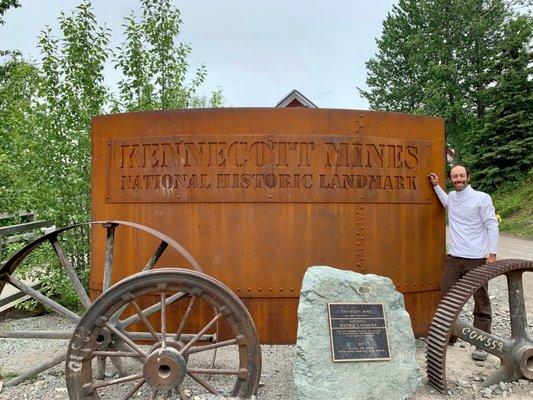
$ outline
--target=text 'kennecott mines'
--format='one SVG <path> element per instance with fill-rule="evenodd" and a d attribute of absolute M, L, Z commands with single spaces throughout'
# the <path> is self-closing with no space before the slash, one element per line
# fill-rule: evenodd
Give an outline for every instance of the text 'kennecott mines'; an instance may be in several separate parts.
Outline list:
<path fill-rule="evenodd" d="M 222 142 L 179 142 L 129 144 L 121 144 L 121 169 L 149 168 L 224 167 L 263 167 L 267 166 L 284 167 L 308 167 L 318 164 L 325 167 L 384 168 L 413 170 L 419 164 L 417 145 L 377 144 L 373 143 L 349 142 L 334 143 L 330 142 L 318 143 L 306 141 L 291 142 L 287 141 L 244 141 Z"/>

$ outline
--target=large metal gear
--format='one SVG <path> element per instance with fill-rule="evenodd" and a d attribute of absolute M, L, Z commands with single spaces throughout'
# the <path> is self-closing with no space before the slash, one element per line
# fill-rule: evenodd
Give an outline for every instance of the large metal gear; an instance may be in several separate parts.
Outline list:
<path fill-rule="evenodd" d="M 85 313 L 77 326 L 69 346 L 66 364 L 66 377 L 68 393 L 72 400 L 122 399 L 126 400 L 139 395 L 149 399 L 166 398 L 193 399 L 196 395 L 213 394 L 248 399 L 257 391 L 261 370 L 261 350 L 256 330 L 250 315 L 241 300 L 224 285 L 213 278 L 195 271 L 169 268 L 141 272 L 122 280 L 100 296 Z M 112 324 L 113 317 L 128 306 L 143 324 L 150 338 L 142 343 L 130 339 L 130 335 L 120 324 Z M 104 355 L 123 359 L 126 376 L 100 380 L 93 377 L 93 359 Z M 182 334 L 191 311 L 203 309 L 196 306 L 203 301 L 216 312 L 214 316 L 206 316 L 202 327 L 189 340 L 184 340 Z M 200 344 L 201 338 L 219 322 L 230 327 L 233 336 L 226 340 L 213 344 Z M 202 366 L 201 353 L 223 348 L 236 353 L 225 364 Z M 157 325 L 153 325 L 139 306 L 143 297 L 159 299 L 154 305 L 160 307 L 160 318 L 156 319 Z M 101 351 L 99 347 L 109 332 L 122 339 L 125 344 L 120 351 Z M 178 297 L 178 302 L 183 298 L 185 312 L 178 314 L 170 313 L 165 303 L 171 297 Z M 179 321 L 178 331 L 169 332 L 167 328 L 171 319 Z"/>
<path fill-rule="evenodd" d="M 468 273 L 457 282 L 444 297 L 438 307 L 430 327 L 426 340 L 427 345 L 426 358 L 429 383 L 438 390 L 445 393 L 447 389 L 446 372 L 446 354 L 449 338 L 453 335 L 501 359 L 500 367 L 483 384 L 491 385 L 500 381 L 510 381 L 522 378 L 533 379 L 533 339 L 528 335 L 526 313 L 522 280 L 523 273 L 527 271 L 533 271 L 533 261 L 508 259 L 510 260 L 501 260 L 489 265 L 485 265 Z M 458 320 L 459 315 L 463 307 L 471 296 L 480 288 L 494 278 L 504 274 L 507 278 L 509 299 L 511 330 L 510 339 L 503 339 Z"/>

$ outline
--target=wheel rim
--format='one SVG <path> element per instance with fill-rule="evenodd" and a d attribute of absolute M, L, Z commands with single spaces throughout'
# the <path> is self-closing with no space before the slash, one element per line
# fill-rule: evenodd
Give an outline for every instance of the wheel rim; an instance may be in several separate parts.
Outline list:
<path fill-rule="evenodd" d="M 111 277 L 113 270 L 113 258 L 115 235 L 120 226 L 128 227 L 155 237 L 161 241 L 155 249 L 149 259 L 143 261 L 138 269 L 149 270 L 155 267 L 160 258 L 167 249 L 171 249 L 181 255 L 189 264 L 191 268 L 201 272 L 201 267 L 191 254 L 178 243 L 169 237 L 151 228 L 131 222 L 118 221 L 97 221 L 84 224 L 73 225 L 58 229 L 44 235 L 29 243 L 11 257 L 0 269 L 0 294 L 6 283 L 13 285 L 27 295 L 43 304 L 56 313 L 75 323 L 79 322 L 80 316 L 16 278 L 13 274 L 17 269 L 33 252 L 47 244 L 51 245 L 53 251 L 76 293 L 83 308 L 88 309 L 92 303 L 85 289 L 61 243 L 62 235 L 71 233 L 75 229 L 84 229 L 88 226 L 102 226 L 106 231 L 105 256 L 103 271 L 103 292 L 112 285 Z M 0 338 L 27 339 L 71 339 L 72 331 L 0 331 Z M 5 382 L 4 386 L 8 387 L 16 385 L 63 362 L 66 357 L 66 351 L 52 359 L 36 365 L 12 379 Z M 113 349 L 123 343 L 111 332 L 103 332 L 108 334 L 100 344 L 100 350 Z M 107 356 L 99 356 L 97 364 L 97 375 L 104 376 Z M 123 375 L 120 358 L 110 358 L 119 375 Z"/>
<path fill-rule="evenodd" d="M 71 399 L 104 399 L 118 398 L 129 399 L 141 390 L 147 392 L 154 398 L 176 393 L 179 399 L 193 398 L 195 394 L 209 393 L 249 399 L 257 389 L 260 377 L 261 363 L 260 345 L 253 322 L 244 304 L 223 284 L 204 274 L 188 270 L 166 268 L 136 274 L 118 283 L 100 297 L 86 312 L 76 328 L 68 350 L 66 365 L 67 388 Z M 139 363 L 130 362 L 127 374 L 124 378 L 97 381 L 93 376 L 92 360 L 98 352 L 96 339 L 103 329 L 113 326 L 109 321 L 117 311 L 129 306 L 151 334 L 153 342 L 160 342 L 159 346 L 147 347 L 133 341 L 125 341 L 129 348 L 129 355 L 124 358 L 137 359 Z M 186 342 L 181 341 L 184 322 L 193 309 L 195 301 L 208 303 L 216 313 Z M 204 368 L 193 360 L 196 354 L 223 348 L 235 350 L 237 359 L 231 366 Z M 137 303 L 142 297 L 160 295 L 160 325 L 156 327 L 146 318 L 142 318 L 143 312 Z M 234 338 L 206 346 L 201 346 L 198 340 L 220 321 L 230 326 Z M 182 293 L 178 300 L 188 303 L 186 311 L 180 315 L 167 315 L 167 299 Z M 180 322 L 177 331 L 167 332 L 167 320 L 175 317 Z M 120 328 L 123 336 L 131 335 Z M 231 379 L 217 379 L 220 375 Z M 183 381 L 182 374 L 187 376 L 188 380 Z M 206 376 L 216 381 L 211 382 Z"/>

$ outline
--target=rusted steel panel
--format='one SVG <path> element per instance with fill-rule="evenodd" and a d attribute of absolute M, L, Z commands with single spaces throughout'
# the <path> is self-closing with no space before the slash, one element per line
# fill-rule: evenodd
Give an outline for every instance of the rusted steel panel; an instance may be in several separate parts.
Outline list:
<path fill-rule="evenodd" d="M 263 342 L 284 343 L 295 340 L 296 329 L 296 305 L 304 272 L 310 265 L 326 265 L 361 272 L 389 276 L 403 293 L 417 334 L 425 333 L 438 298 L 438 289 L 444 256 L 444 213 L 425 177 L 431 170 L 444 176 L 444 122 L 437 118 L 380 112 L 295 108 L 277 109 L 227 109 L 163 111 L 104 116 L 93 119 L 92 219 L 128 219 L 153 227 L 178 241 L 194 255 L 206 273 L 222 281 L 241 297 L 249 307 Z M 142 269 L 158 245 L 158 241 L 132 233 L 119 236 L 115 245 L 115 262 L 122 267 L 114 269 L 113 282 Z M 91 288 L 97 291 L 102 286 L 105 234 L 97 232 L 93 237 Z M 189 264 L 178 255 L 166 251 L 156 265 L 185 267 Z"/>

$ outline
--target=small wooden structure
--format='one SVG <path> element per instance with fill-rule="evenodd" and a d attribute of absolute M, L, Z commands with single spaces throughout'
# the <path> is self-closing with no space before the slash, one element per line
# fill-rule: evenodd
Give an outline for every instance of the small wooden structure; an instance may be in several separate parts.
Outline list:
<path fill-rule="evenodd" d="M 8 256 L 6 249 L 9 244 L 30 241 L 41 235 L 39 229 L 49 227 L 51 224 L 47 221 L 37 219 L 37 214 L 33 211 L 22 211 L 14 213 L 0 213 L 0 269 L 4 265 Z M 0 315 L 13 307 L 17 303 L 30 297 L 9 284 L 7 288 L 4 288 L 4 283 L 0 281 Z M 40 282 L 33 282 L 30 287 L 37 290 L 40 286 Z"/>
<path fill-rule="evenodd" d="M 0 213 L 0 268 L 3 264 L 3 259 L 8 256 L 5 252 L 6 246 L 13 243 L 35 239 L 39 235 L 36 231 L 40 228 L 48 227 L 51 224 L 47 221 L 41 220 L 37 220 L 37 216 L 35 212 L 31 211 L 21 211 L 16 213 Z"/>

